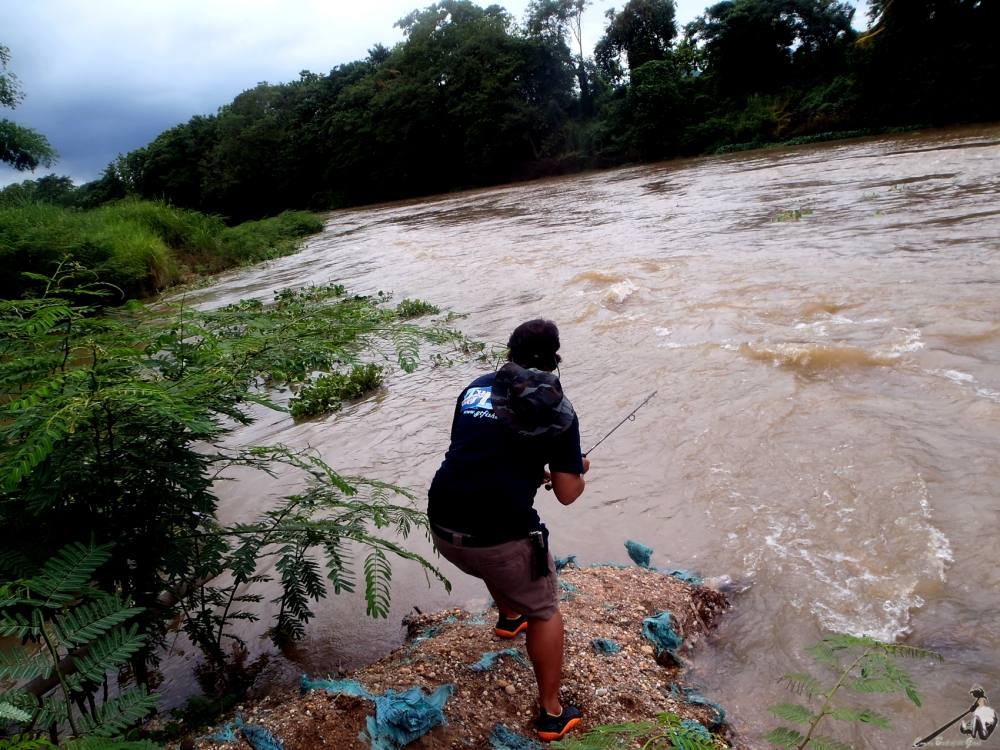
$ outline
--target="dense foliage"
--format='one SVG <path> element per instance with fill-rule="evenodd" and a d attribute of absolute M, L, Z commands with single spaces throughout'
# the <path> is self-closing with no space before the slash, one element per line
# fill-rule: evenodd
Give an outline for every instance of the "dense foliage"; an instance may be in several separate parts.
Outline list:
<path fill-rule="evenodd" d="M 468 0 L 443 0 L 398 21 L 406 39 L 391 49 L 376 44 L 364 60 L 338 65 L 323 75 L 306 71 L 290 84 L 259 83 L 210 116 L 199 115 L 162 133 L 149 145 L 117 158 L 99 179 L 54 199 L 87 206 L 133 194 L 221 215 L 232 221 L 271 215 L 288 208 L 325 208 L 429 193 L 616 163 L 860 133 L 896 127 L 1000 118 L 1000 100 L 991 92 L 1000 74 L 993 36 L 1000 23 L 1000 3 L 970 0 L 872 0 L 868 30 L 859 34 L 852 25 L 855 8 L 845 0 L 724 0 L 712 4 L 684 29 L 677 26 L 673 0 L 631 0 L 608 14 L 605 32 L 589 55 L 579 34 L 587 0 L 532 0 L 521 23 L 495 4 L 483 9 Z M 60 191 L 57 176 L 18 188 L 48 201 Z"/>
<path fill-rule="evenodd" d="M 21 272 L 49 275 L 68 257 L 89 267 L 101 280 L 118 288 L 118 303 L 124 298 L 155 293 L 198 272 L 211 272 L 244 263 L 272 258 L 294 251 L 303 235 L 320 231 L 324 225 L 316 216 L 303 212 L 285 212 L 273 218 L 227 227 L 220 218 L 173 207 L 164 203 L 126 199 L 88 210 L 67 208 L 34 195 L 25 200 L 12 200 L 23 185 L 8 187 L 6 206 L 0 193 L 0 261 L 6 272 L 0 280 L 0 298 L 14 298 L 39 289 L 39 281 Z M 39 185 L 53 182 L 47 177 L 38 181 Z"/>
<path fill-rule="evenodd" d="M 340 285 L 281 291 L 270 304 L 254 299 L 211 311 L 133 304 L 117 309 L 105 309 L 104 283 L 85 284 L 88 272 L 68 264 L 53 279 L 35 278 L 46 287 L 37 297 L 0 301 L 0 523 L 6 534 L 0 557 L 0 584 L 30 578 L 58 549 L 81 542 L 114 545 L 114 555 L 93 572 L 94 585 L 142 609 L 131 613 L 149 642 L 127 656 L 135 677 L 145 685 L 155 645 L 175 618 L 206 657 L 206 666 L 224 681 L 228 660 L 241 643 L 231 630 L 234 620 L 268 618 L 272 638 L 280 643 L 299 636 L 311 616 L 310 602 L 359 587 L 373 616 L 387 615 L 392 557 L 412 560 L 440 579 L 435 568 L 400 545 L 413 530 L 425 530 L 426 518 L 405 490 L 384 482 L 342 476 L 316 456 L 277 446 L 226 447 L 224 439 L 237 425 L 251 423 L 263 409 L 284 410 L 271 396 L 324 371 L 373 359 L 383 368 L 414 369 L 419 343 L 456 341 L 449 329 L 404 322 L 384 297 L 350 297 Z M 224 528 L 216 519 L 215 480 L 230 466 L 246 470 L 298 472 L 303 478 L 288 485 L 297 489 L 254 518 Z M 256 586 L 269 580 L 272 565 L 278 597 L 264 603 Z"/>

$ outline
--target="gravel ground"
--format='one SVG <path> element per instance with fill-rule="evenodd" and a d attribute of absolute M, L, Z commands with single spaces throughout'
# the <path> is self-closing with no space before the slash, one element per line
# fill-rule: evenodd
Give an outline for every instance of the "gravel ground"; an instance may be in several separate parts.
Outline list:
<path fill-rule="evenodd" d="M 710 725 L 715 711 L 671 696 L 670 685 L 683 685 L 683 666 L 665 654 L 659 661 L 642 633 L 642 619 L 669 609 L 676 629 L 684 640 L 681 659 L 690 658 L 691 650 L 728 605 L 724 596 L 713 589 L 686 584 L 671 576 L 638 567 L 568 568 L 560 573 L 566 637 L 562 700 L 579 707 L 585 716 L 580 732 L 597 724 L 648 719 L 665 710 Z M 411 748 L 490 748 L 488 737 L 498 722 L 528 737 L 534 737 L 532 722 L 538 708 L 532 668 L 511 657 L 502 657 L 491 670 L 479 672 L 469 669 L 484 653 L 514 647 L 526 658 L 523 635 L 509 642 L 494 636 L 495 609 L 476 616 L 460 609 L 414 616 L 408 622 L 411 639 L 399 649 L 351 675 L 373 694 L 419 686 L 430 692 L 444 683 L 454 683 L 455 691 L 443 710 L 448 722 L 407 746 Z M 369 748 L 358 737 L 374 707 L 368 700 L 332 695 L 318 689 L 300 697 L 297 688 L 280 691 L 242 710 L 246 722 L 261 725 L 281 739 L 286 750 Z M 623 648 L 615 654 L 598 653 L 591 644 L 595 638 L 612 639 Z M 249 747 L 247 742 L 220 744 L 201 739 L 194 746 L 203 749 Z M 735 739 L 725 730 L 721 739 L 731 745 Z M 432 627 L 436 635 L 420 639 Z"/>

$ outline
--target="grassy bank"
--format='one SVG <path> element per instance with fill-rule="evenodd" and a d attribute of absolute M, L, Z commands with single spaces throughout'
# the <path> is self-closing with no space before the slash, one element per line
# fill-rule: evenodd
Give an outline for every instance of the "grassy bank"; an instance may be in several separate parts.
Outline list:
<path fill-rule="evenodd" d="M 195 274 L 215 272 L 238 265 L 277 257 L 294 251 L 302 237 L 322 230 L 322 221 L 311 213 L 290 211 L 268 219 L 227 227 L 220 218 L 154 201 L 126 200 L 87 210 L 69 208 L 43 203 L 30 203 L 0 208 L 0 264 L 5 269 L 0 282 L 0 298 L 18 298 L 38 285 L 25 272 L 49 275 L 65 259 L 77 261 L 96 272 L 99 279 L 119 287 L 126 298 L 154 294 Z"/>

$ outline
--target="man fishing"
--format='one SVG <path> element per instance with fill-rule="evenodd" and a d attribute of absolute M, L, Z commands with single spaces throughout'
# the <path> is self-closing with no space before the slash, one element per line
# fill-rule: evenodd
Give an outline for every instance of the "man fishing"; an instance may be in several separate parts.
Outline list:
<path fill-rule="evenodd" d="M 549 483 L 561 504 L 570 506 L 584 491 L 589 460 L 581 454 L 579 422 L 554 372 L 560 361 L 558 328 L 550 320 L 534 319 L 519 325 L 509 337 L 507 362 L 499 371 L 483 375 L 467 386 L 459 397 L 452 422 L 450 447 L 430 487 L 428 513 L 436 549 L 462 571 L 483 580 L 500 610 L 495 633 L 508 639 L 526 631 L 527 650 L 534 668 L 539 694 L 539 715 L 534 724 L 541 740 L 560 739 L 581 721 L 578 708 L 560 703 L 559 694 L 563 656 L 563 621 L 560 611 L 555 567 L 548 546 L 548 533 L 533 506 L 535 494 L 542 483 Z"/>

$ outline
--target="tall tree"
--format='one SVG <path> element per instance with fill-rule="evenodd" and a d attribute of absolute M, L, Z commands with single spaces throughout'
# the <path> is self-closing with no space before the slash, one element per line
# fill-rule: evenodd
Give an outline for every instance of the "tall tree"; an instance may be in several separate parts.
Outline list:
<path fill-rule="evenodd" d="M 526 26 L 529 34 L 559 44 L 566 45 L 567 36 L 571 36 L 576 46 L 576 57 L 574 63 L 580 94 L 580 104 L 581 114 L 587 118 L 593 113 L 593 98 L 583 50 L 582 27 L 582 16 L 591 0 L 531 0 L 526 11 Z"/>
<path fill-rule="evenodd" d="M 609 22 L 604 35 L 595 49 L 595 56 L 603 69 L 607 71 L 613 70 L 616 60 L 625 54 L 629 71 L 633 71 L 650 61 L 667 59 L 676 34 L 675 7 L 673 0 L 630 0 L 619 13 L 613 8 L 608 10 L 606 14 Z"/>
<path fill-rule="evenodd" d="M 0 162 L 9 164 L 18 171 L 33 170 L 40 165 L 49 166 L 56 160 L 56 153 L 47 139 L 42 134 L 3 118 L 0 122 Z M 16 76 L 6 70 L 10 60 L 10 52 L 8 47 L 0 44 L 0 108 L 14 109 L 23 100 L 24 95 Z"/>
<path fill-rule="evenodd" d="M 775 92 L 791 84 L 810 84 L 821 78 L 831 79 L 845 70 L 847 51 L 856 34 L 850 25 L 855 10 L 847 3 L 836 0 L 725 0 L 710 7 L 686 28 L 688 40 L 703 49 L 706 73 L 719 95 L 740 99 L 755 93 Z"/>

